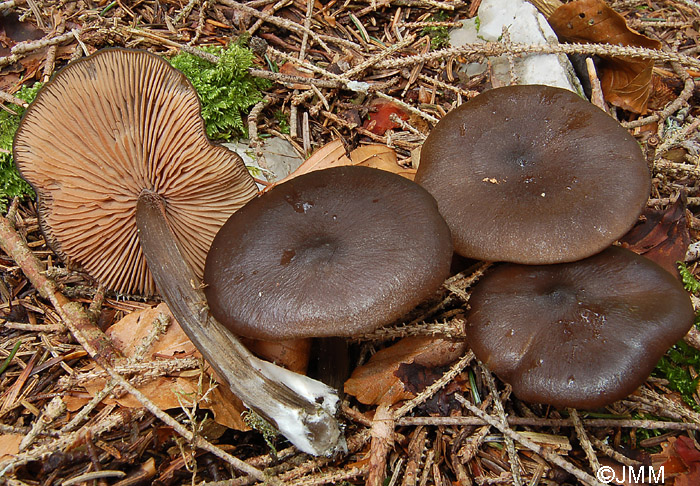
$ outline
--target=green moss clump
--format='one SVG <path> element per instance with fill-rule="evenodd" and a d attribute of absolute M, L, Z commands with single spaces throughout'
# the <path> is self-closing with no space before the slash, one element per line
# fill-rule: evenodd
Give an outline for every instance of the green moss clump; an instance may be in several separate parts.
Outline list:
<path fill-rule="evenodd" d="M 684 287 L 690 292 L 694 294 L 700 293 L 700 281 L 698 281 L 684 263 L 678 262 L 677 264 L 681 277 Z"/>
<path fill-rule="evenodd" d="M 12 152 L 13 138 L 19 126 L 21 117 L 25 110 L 22 106 L 11 104 L 7 107 L 11 112 L 0 108 L 0 212 L 6 212 L 8 203 L 11 199 L 17 196 L 29 195 L 33 196 L 34 194 L 29 184 L 20 177 L 13 162 Z M 42 83 L 37 82 L 31 87 L 23 86 L 14 96 L 29 103 L 33 101 Z"/>
<path fill-rule="evenodd" d="M 653 374 L 668 380 L 670 389 L 679 392 L 684 402 L 697 412 L 700 412 L 700 405 L 696 401 L 693 394 L 697 392 L 700 377 L 694 378 L 688 368 L 690 365 L 696 370 L 700 369 L 700 351 L 695 349 L 688 345 L 684 341 L 680 341 L 673 346 L 659 362 Z"/>
<path fill-rule="evenodd" d="M 184 52 L 178 54 L 169 61 L 173 66 L 183 72 L 193 85 L 199 95 L 202 106 L 202 115 L 204 119 L 208 136 L 212 139 L 226 141 L 241 136 L 247 136 L 247 128 L 243 120 L 244 114 L 263 98 L 262 91 L 271 87 L 268 81 L 251 76 L 248 71 L 253 64 L 254 55 L 251 50 L 232 42 L 227 48 L 216 46 L 201 47 L 203 51 L 216 56 L 221 60 L 217 63 L 212 63 L 201 58 Z"/>
<path fill-rule="evenodd" d="M 430 36 L 431 49 L 435 50 L 449 46 L 449 29 L 444 26 L 436 26 L 432 27 L 425 27 L 420 34 Z M 450 14 L 446 11 L 440 11 L 428 18 L 427 22 L 443 22 L 449 20 Z"/>

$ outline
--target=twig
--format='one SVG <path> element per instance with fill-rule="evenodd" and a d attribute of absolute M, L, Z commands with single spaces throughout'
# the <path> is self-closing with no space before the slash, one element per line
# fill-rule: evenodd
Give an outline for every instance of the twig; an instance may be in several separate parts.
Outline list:
<path fill-rule="evenodd" d="M 82 434 L 90 433 L 94 437 L 98 437 L 108 431 L 125 423 L 138 421 L 145 413 L 145 410 L 136 409 L 128 413 L 118 413 L 107 416 L 93 425 L 91 425 L 85 429 L 67 434 L 62 434 L 55 439 L 38 446 L 30 450 L 16 455 L 11 459 L 0 462 L 0 477 L 2 477 L 8 472 L 14 469 L 30 462 L 39 460 L 57 451 L 61 451 L 70 445 L 76 442 Z"/>
<path fill-rule="evenodd" d="M 586 484 L 598 486 L 604 486 L 599 482 L 593 477 L 545 448 L 537 444 L 518 433 L 514 431 L 507 425 L 501 423 L 495 418 L 479 409 L 468 401 L 460 394 L 455 394 L 455 398 L 466 408 L 472 413 L 500 431 L 505 435 L 549 461 L 560 467 L 574 476 L 582 482 Z"/>
<path fill-rule="evenodd" d="M 355 341 L 385 341 L 412 336 L 440 336 L 452 339 L 464 339 L 466 336 L 464 332 L 465 319 L 458 317 L 447 321 L 427 323 L 425 322 L 403 324 L 393 327 L 384 327 L 357 337 L 352 339 Z"/>
<path fill-rule="evenodd" d="M 677 430 L 689 430 L 700 431 L 700 424 L 683 422 L 621 419 L 582 419 L 584 426 L 591 427 L 611 428 L 609 427 L 629 428 Z M 397 420 L 397 426 L 417 426 L 421 425 L 438 426 L 480 426 L 488 423 L 479 417 L 404 417 Z M 515 417 L 509 416 L 506 421 L 512 426 L 555 427 L 574 427 L 572 419 L 553 419 L 534 417 Z"/>
<path fill-rule="evenodd" d="M 588 437 L 588 438 L 593 445 L 604 453 L 605 455 L 622 464 L 630 466 L 638 467 L 643 465 L 642 461 L 638 461 L 631 459 L 616 451 L 606 443 L 592 435 Z"/>
<path fill-rule="evenodd" d="M 36 439 L 38 435 L 60 415 L 65 411 L 66 406 L 61 397 L 54 397 L 46 406 L 42 414 L 34 423 L 29 433 L 25 435 L 20 444 L 19 449 L 21 451 L 25 450 Z"/>
<path fill-rule="evenodd" d="M 10 1 L 0 2 L 0 11 L 8 9 L 24 4 L 27 0 L 8 0 Z"/>
<path fill-rule="evenodd" d="M 371 443 L 368 470 L 366 486 L 380 486 L 384 483 L 387 458 L 388 454 L 394 443 L 394 434 L 395 422 L 394 417 L 390 410 L 388 405 L 380 404 L 377 408 L 374 415 L 371 426 Z"/>
<path fill-rule="evenodd" d="M 22 55 L 27 54 L 40 49 L 54 45 L 57 45 L 74 38 L 73 31 L 50 38 L 34 41 L 28 41 L 19 43 L 12 47 L 10 56 L 0 57 L 0 68 L 14 63 L 18 61 Z M 81 32 L 79 28 L 77 32 Z"/>
<path fill-rule="evenodd" d="M 490 371 L 480 361 L 479 363 L 483 376 L 491 395 L 496 413 L 502 424 L 507 427 L 507 419 L 501 398 L 498 393 L 494 378 Z M 522 486 L 522 480 L 518 455 L 512 438 L 505 436 L 506 451 L 508 455 L 512 476 L 513 486 Z M 509 394 L 504 397 L 507 399 Z"/>
<path fill-rule="evenodd" d="M 434 395 L 439 390 L 450 382 L 465 369 L 475 357 L 473 352 L 470 350 L 441 377 L 429 386 L 414 398 L 408 401 L 399 408 L 393 412 L 396 420 L 402 417 L 417 406 L 423 403 Z"/>
<path fill-rule="evenodd" d="M 82 347 L 107 373 L 116 383 L 131 394 L 154 415 L 194 445 L 209 452 L 222 459 L 238 470 L 260 480 L 265 478 L 262 472 L 227 453 L 200 437 L 194 437 L 190 431 L 162 410 L 114 370 L 110 363 L 118 353 L 106 336 L 92 324 L 83 307 L 78 303 L 71 302 L 58 292 L 54 283 L 45 277 L 40 263 L 26 246 L 19 235 L 13 230 L 6 218 L 0 216 L 0 246 L 22 269 L 40 294 L 51 302 L 65 324 Z"/>
<path fill-rule="evenodd" d="M 575 430 L 580 443 L 583 449 L 590 466 L 593 471 L 598 471 L 600 468 L 600 464 L 590 441 L 578 414 L 578 412 L 574 409 L 570 408 L 569 411 L 570 416 L 574 425 Z"/>
<path fill-rule="evenodd" d="M 82 483 L 107 478 L 122 478 L 126 476 L 126 472 L 115 470 L 102 470 L 100 471 L 95 471 L 86 473 L 66 480 L 62 482 L 62 486 L 71 486 Z"/>
<path fill-rule="evenodd" d="M 586 57 L 586 62 L 587 72 L 591 88 L 591 103 L 598 107 L 605 112 L 610 112 L 605 101 L 600 81 L 598 77 L 593 59 L 590 57 Z"/>
<path fill-rule="evenodd" d="M 643 126 L 655 122 L 659 122 L 659 128 L 662 128 L 663 122 L 671 115 L 687 105 L 688 101 L 692 96 L 695 90 L 695 82 L 681 66 L 683 63 L 671 61 L 671 64 L 674 70 L 684 81 L 684 87 L 679 96 L 674 101 L 669 104 L 660 112 L 647 117 L 635 120 L 631 122 L 623 122 L 622 126 L 629 129 Z"/>
<path fill-rule="evenodd" d="M 257 121 L 259 115 L 266 106 L 272 102 L 272 97 L 266 96 L 252 108 L 248 116 L 248 132 L 249 140 L 251 140 L 251 143 L 258 140 L 258 136 Z"/>
<path fill-rule="evenodd" d="M 321 38 L 321 37 L 310 29 L 283 18 L 275 16 L 265 12 L 261 12 L 256 9 L 247 6 L 234 0 L 217 0 L 217 2 L 252 16 L 257 17 L 267 22 L 277 26 L 302 35 L 307 34 L 325 50 L 330 53 L 332 52 L 325 42 Z M 340 39 L 333 38 L 331 39 L 339 41 Z"/>
<path fill-rule="evenodd" d="M 27 102 L 21 99 L 10 94 L 0 90 L 0 102 L 4 102 L 9 103 L 25 108 L 29 105 Z"/>
<path fill-rule="evenodd" d="M 314 4 L 314 0 L 306 0 L 306 11 L 304 21 L 304 25 L 305 31 L 303 35 L 299 52 L 299 59 L 304 60 L 306 56 L 306 51 L 307 49 L 310 29 L 313 12 Z"/>
<path fill-rule="evenodd" d="M 639 47 L 632 47 L 607 44 L 580 44 L 576 43 L 550 44 L 533 44 L 488 42 L 484 43 L 466 44 L 462 46 L 441 49 L 421 55 L 413 55 L 398 59 L 387 60 L 378 64 L 378 68 L 401 68 L 424 62 L 436 61 L 453 57 L 493 57 L 503 55 L 508 53 L 516 55 L 535 53 L 546 54 L 590 54 L 619 57 L 623 56 L 667 62 L 674 61 L 689 67 L 700 68 L 700 59 L 695 58 L 677 53 Z"/>

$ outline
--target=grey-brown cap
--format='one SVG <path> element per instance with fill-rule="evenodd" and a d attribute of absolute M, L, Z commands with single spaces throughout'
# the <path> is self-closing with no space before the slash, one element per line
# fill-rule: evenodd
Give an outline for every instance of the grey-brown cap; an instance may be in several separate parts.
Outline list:
<path fill-rule="evenodd" d="M 212 315 L 236 334 L 256 338 L 272 340 L 320 336 L 355 336 L 396 320 L 436 292 L 449 273 L 452 251 L 450 233 L 431 195 L 415 183 L 392 173 L 366 167 L 348 166 L 316 171 L 299 176 L 275 187 L 249 203 L 230 218 L 215 237 L 205 267 L 205 291 Z"/>
<path fill-rule="evenodd" d="M 665 352 L 686 334 L 693 322 L 694 314 L 689 295 L 677 279 L 651 260 L 619 247 L 612 247 L 600 253 L 578 262 L 536 266 L 505 264 L 488 273 L 475 287 L 469 301 L 471 308 L 467 318 L 466 332 L 468 342 L 478 358 L 503 380 L 512 385 L 515 395 L 523 400 L 557 406 L 589 409 L 598 408 L 629 395 L 644 382 Z"/>
<path fill-rule="evenodd" d="M 452 232 L 456 253 L 475 259 L 533 264 L 575 261 L 603 250 L 632 227 L 644 207 L 650 191 L 650 176 L 646 161 L 635 139 L 610 116 L 570 91 L 546 86 L 520 85 L 489 90 L 448 113 L 436 126 L 423 145 L 416 181 L 433 194 Z"/>
<path fill-rule="evenodd" d="M 239 157 L 225 148 L 214 145 L 207 139 L 196 92 L 185 76 L 159 57 L 144 51 L 108 49 L 68 65 L 43 87 L 23 118 L 14 142 L 15 162 L 23 177 L 32 185 L 38 196 L 40 224 L 48 242 L 60 257 L 81 268 L 111 289 L 121 292 L 152 294 L 154 286 L 139 244 L 135 221 L 136 201 L 143 190 L 154 191 L 164 200 L 167 220 L 188 263 L 201 277 L 206 253 L 215 234 L 227 218 L 256 194 L 256 186 Z"/>

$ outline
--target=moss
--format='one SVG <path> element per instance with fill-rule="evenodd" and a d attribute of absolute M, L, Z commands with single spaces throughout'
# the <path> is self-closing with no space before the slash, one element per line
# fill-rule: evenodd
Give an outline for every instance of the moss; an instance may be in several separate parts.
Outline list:
<path fill-rule="evenodd" d="M 251 410 L 246 410 L 241 415 L 245 423 L 252 429 L 260 433 L 270 449 L 273 456 L 277 457 L 277 451 L 274 445 L 274 442 L 279 432 L 268 422 L 255 412 Z"/>
<path fill-rule="evenodd" d="M 425 27 L 420 34 L 430 36 L 431 48 L 432 50 L 443 48 L 449 46 L 449 29 L 444 26 L 435 26 L 431 27 Z M 428 22 L 443 22 L 449 20 L 450 14 L 445 11 L 439 11 L 427 19 Z"/>
<path fill-rule="evenodd" d="M 9 201 L 16 196 L 34 195 L 30 185 L 21 178 L 13 162 L 12 147 L 14 136 L 25 108 L 12 104 L 6 106 L 11 112 L 0 108 L 0 211 L 5 212 Z M 29 103 L 34 99 L 42 83 L 37 82 L 31 87 L 23 86 L 14 96 Z"/>
<path fill-rule="evenodd" d="M 654 376 L 665 378 L 669 383 L 669 388 L 675 391 L 679 392 L 684 402 L 696 411 L 700 413 L 700 404 L 697 403 L 693 395 L 696 393 L 700 377 L 694 378 L 688 368 L 692 366 L 695 370 L 700 370 L 700 351 L 688 345 L 684 341 L 680 341 L 673 346 L 659 362 L 654 372 Z"/>
<path fill-rule="evenodd" d="M 681 277 L 684 287 L 690 292 L 694 294 L 696 293 L 700 293 L 700 281 L 698 281 L 684 263 L 678 262 L 677 264 Z"/>
<path fill-rule="evenodd" d="M 212 63 L 193 55 L 183 52 L 169 60 L 173 66 L 183 72 L 192 83 L 200 97 L 202 108 L 202 115 L 204 119 L 208 136 L 213 139 L 225 141 L 247 135 L 247 128 L 242 118 L 251 108 L 263 98 L 262 91 L 270 87 L 269 81 L 251 76 L 248 71 L 253 64 L 254 55 L 251 50 L 232 42 L 227 48 L 212 46 L 200 48 L 205 52 L 215 55 L 221 60 L 217 63 Z"/>

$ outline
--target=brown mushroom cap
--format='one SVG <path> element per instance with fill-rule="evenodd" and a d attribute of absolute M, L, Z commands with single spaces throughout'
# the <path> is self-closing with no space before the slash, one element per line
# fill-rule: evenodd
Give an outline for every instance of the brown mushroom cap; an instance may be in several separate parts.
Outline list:
<path fill-rule="evenodd" d="M 513 391 L 521 400 L 557 406 L 590 409 L 599 408 L 629 395 L 644 382 L 666 350 L 685 335 L 694 320 L 693 308 L 688 295 L 676 278 L 650 260 L 622 248 L 612 247 L 599 254 L 578 262 L 537 266 L 505 264 L 488 273 L 476 286 L 469 301 L 471 307 L 466 327 L 469 343 L 478 358 L 503 380 L 513 386 Z"/>
<path fill-rule="evenodd" d="M 448 113 L 436 126 L 423 145 L 416 181 L 433 194 L 452 232 L 456 251 L 466 257 L 485 260 L 535 264 L 575 261 L 603 250 L 632 227 L 644 207 L 650 191 L 650 174 L 645 160 L 635 139 L 611 117 L 570 91 L 546 86 L 520 85 L 489 90 Z"/>
<path fill-rule="evenodd" d="M 207 250 L 217 230 L 229 216 L 256 194 L 256 186 L 239 157 L 225 148 L 212 145 L 207 138 L 196 92 L 185 76 L 159 57 L 143 51 L 111 49 L 100 51 L 63 69 L 43 88 L 25 114 L 15 138 L 14 152 L 17 168 L 37 192 L 40 222 L 48 243 L 66 261 L 79 266 L 109 288 L 122 292 L 153 293 L 154 285 L 139 245 L 135 221 L 136 201 L 143 190 L 153 191 L 164 199 L 167 220 L 188 263 L 201 276 Z"/>
<path fill-rule="evenodd" d="M 318 336 L 353 336 L 369 331 L 397 319 L 433 294 L 448 275 L 452 251 L 450 233 L 431 195 L 415 183 L 389 172 L 363 167 L 352 166 L 325 169 L 302 175 L 275 187 L 231 216 L 214 239 L 205 266 L 205 290 L 212 315 L 234 333 L 255 338 L 271 340 Z"/>

